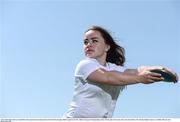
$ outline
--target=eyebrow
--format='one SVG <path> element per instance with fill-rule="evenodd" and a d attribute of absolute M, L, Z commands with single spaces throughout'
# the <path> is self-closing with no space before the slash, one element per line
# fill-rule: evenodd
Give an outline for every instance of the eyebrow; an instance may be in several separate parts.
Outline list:
<path fill-rule="evenodd" d="M 98 39 L 98 37 L 93 37 L 90 39 Z M 88 40 L 86 37 L 84 40 Z"/>
<path fill-rule="evenodd" d="M 90 39 L 98 39 L 98 37 L 93 37 Z"/>

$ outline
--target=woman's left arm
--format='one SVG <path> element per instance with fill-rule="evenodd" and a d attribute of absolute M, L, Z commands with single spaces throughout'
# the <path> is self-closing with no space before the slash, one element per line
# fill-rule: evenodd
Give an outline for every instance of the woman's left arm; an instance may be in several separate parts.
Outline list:
<path fill-rule="evenodd" d="M 139 74 L 137 73 L 147 70 L 145 71 L 149 71 L 155 69 L 163 69 L 163 67 L 161 66 L 141 66 L 135 69 L 126 69 L 124 72 L 124 73 L 129 74 Z"/>
<path fill-rule="evenodd" d="M 126 74 L 130 75 L 134 75 L 138 74 L 138 69 L 127 69 L 123 72 Z"/>
<path fill-rule="evenodd" d="M 171 69 L 161 66 L 141 66 L 136 69 L 127 69 L 123 72 L 126 74 L 137 74 L 144 71 L 148 71 L 152 70 L 157 69 L 163 70 L 164 69 L 170 72 L 175 76 L 177 81 L 179 80 L 177 73 Z"/>

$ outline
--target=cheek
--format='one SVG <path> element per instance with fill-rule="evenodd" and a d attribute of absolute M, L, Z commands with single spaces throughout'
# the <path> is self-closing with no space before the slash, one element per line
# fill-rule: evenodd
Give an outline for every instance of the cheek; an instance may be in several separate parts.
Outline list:
<path fill-rule="evenodd" d="M 96 47 L 96 49 L 98 53 L 102 53 L 106 52 L 104 47 L 100 46 L 98 47 Z"/>
<path fill-rule="evenodd" d="M 102 44 L 101 44 L 97 46 L 97 50 L 98 49 L 102 51 L 105 51 L 106 47 L 106 45 Z"/>
<path fill-rule="evenodd" d="M 86 47 L 84 44 L 83 47 L 84 51 Z"/>

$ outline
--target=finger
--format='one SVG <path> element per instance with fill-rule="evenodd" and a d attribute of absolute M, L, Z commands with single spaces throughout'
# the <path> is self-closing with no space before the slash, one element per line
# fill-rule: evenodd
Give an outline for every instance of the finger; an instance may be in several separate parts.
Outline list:
<path fill-rule="evenodd" d="M 154 81 L 163 81 L 164 79 L 162 76 L 161 78 L 155 77 L 150 78 Z"/>
<path fill-rule="evenodd" d="M 150 72 L 149 71 L 149 75 L 152 76 L 157 77 L 161 77 L 161 74 L 160 73 Z"/>
<path fill-rule="evenodd" d="M 177 73 L 171 69 L 167 68 L 163 68 L 163 71 L 164 69 L 167 73 L 167 71 L 171 73 L 175 76 L 176 81 L 180 80 L 179 79 Z"/>
<path fill-rule="evenodd" d="M 179 78 L 179 77 L 177 76 L 176 78 L 178 82 Z"/>
<path fill-rule="evenodd" d="M 161 73 L 159 76 L 159 73 L 154 74 L 154 73 L 150 75 L 148 75 L 149 80 L 150 79 L 156 81 L 160 81 L 164 80 L 164 77 L 161 77 Z"/>
<path fill-rule="evenodd" d="M 175 74 L 176 80 L 177 82 L 179 79 L 179 78 L 177 74 Z"/>
<path fill-rule="evenodd" d="M 146 84 L 150 84 L 156 82 L 153 80 L 149 79 L 149 80 L 142 83 Z"/>
<path fill-rule="evenodd" d="M 149 77 L 150 79 L 154 81 L 163 81 L 165 79 L 162 77 L 150 76 Z"/>
<path fill-rule="evenodd" d="M 164 71 L 172 73 L 172 74 L 176 75 L 176 72 L 169 68 L 163 68 Z"/>
<path fill-rule="evenodd" d="M 161 66 L 151 66 L 147 68 L 150 70 L 158 69 L 162 70 L 164 68 Z"/>

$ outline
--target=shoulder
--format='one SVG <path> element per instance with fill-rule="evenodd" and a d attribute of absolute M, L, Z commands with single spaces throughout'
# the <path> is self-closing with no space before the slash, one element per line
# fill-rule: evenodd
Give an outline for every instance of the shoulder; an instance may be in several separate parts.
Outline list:
<path fill-rule="evenodd" d="M 82 60 L 77 64 L 80 65 L 85 65 L 91 63 L 97 63 L 97 60 L 92 58 L 86 58 Z"/>
<path fill-rule="evenodd" d="M 83 77 L 85 80 L 89 75 L 89 74 L 96 70 L 100 68 L 100 66 L 96 59 L 90 58 L 86 58 L 82 60 L 81 60 L 76 67 L 75 72 L 75 76 L 78 77 Z"/>
<path fill-rule="evenodd" d="M 110 70 L 116 70 L 114 71 L 124 72 L 126 68 L 122 66 L 118 65 L 117 65 L 113 63 L 108 62 L 108 64 L 110 68 Z"/>
<path fill-rule="evenodd" d="M 76 69 L 83 68 L 89 66 L 98 65 L 98 63 L 96 59 L 90 58 L 86 58 L 82 60 L 77 64 Z"/>

